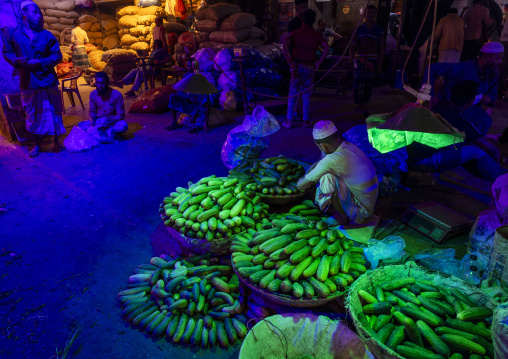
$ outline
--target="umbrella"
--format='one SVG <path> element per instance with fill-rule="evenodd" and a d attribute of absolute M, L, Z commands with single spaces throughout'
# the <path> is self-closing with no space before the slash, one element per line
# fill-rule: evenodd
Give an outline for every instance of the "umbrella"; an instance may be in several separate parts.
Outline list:
<path fill-rule="evenodd" d="M 368 135 L 370 143 L 381 153 L 386 153 L 409 145 L 415 141 L 433 148 L 438 149 L 464 141 L 465 135 L 449 124 L 446 120 L 423 107 L 407 107 L 390 117 L 390 114 L 374 115 L 367 118 Z"/>

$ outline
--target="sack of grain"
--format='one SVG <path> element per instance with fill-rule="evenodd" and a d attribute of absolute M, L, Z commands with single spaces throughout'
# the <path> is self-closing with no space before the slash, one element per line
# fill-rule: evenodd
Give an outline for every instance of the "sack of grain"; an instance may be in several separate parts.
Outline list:
<path fill-rule="evenodd" d="M 99 23 L 93 23 L 91 26 L 90 31 L 93 32 L 97 32 L 101 31 L 101 28 Z"/>
<path fill-rule="evenodd" d="M 98 18 L 94 16 L 90 15 L 81 15 L 83 16 L 79 17 L 79 21 L 80 23 L 84 23 L 91 22 L 91 23 L 98 22 Z"/>
<path fill-rule="evenodd" d="M 127 15 L 137 15 L 140 8 L 136 6 L 127 6 L 123 8 L 117 12 L 117 16 L 121 17 Z"/>
<path fill-rule="evenodd" d="M 178 41 L 181 44 L 187 44 L 197 42 L 199 42 L 199 37 L 198 33 L 192 32 L 185 32 L 179 36 Z"/>
<path fill-rule="evenodd" d="M 103 36 L 102 32 L 93 32 L 89 31 L 88 33 L 87 31 L 87 34 L 90 40 L 91 39 L 99 39 L 103 37 Z"/>
<path fill-rule="evenodd" d="M 117 29 L 113 29 L 111 30 L 106 32 L 105 35 L 106 37 L 112 35 L 118 35 L 119 30 Z"/>
<path fill-rule="evenodd" d="M 34 2 L 38 5 L 41 10 L 54 9 L 54 5 L 51 1 L 47 0 L 35 0 Z"/>
<path fill-rule="evenodd" d="M 206 7 L 199 15 L 200 16 L 199 20 L 204 19 L 220 21 L 229 16 L 241 12 L 241 8 L 237 5 L 224 3 L 219 3 L 214 5 Z M 200 12 L 198 9 L 198 13 Z"/>
<path fill-rule="evenodd" d="M 80 26 L 83 30 L 88 31 L 90 31 L 91 25 L 92 27 L 92 22 L 84 22 L 86 23 L 81 23 Z"/>
<path fill-rule="evenodd" d="M 163 25 L 165 29 L 166 34 L 168 34 L 172 32 L 174 32 L 179 35 L 187 31 L 187 28 L 182 24 L 175 22 L 170 22 L 168 23 L 164 23 Z"/>
<path fill-rule="evenodd" d="M 221 31 L 237 30 L 249 28 L 255 25 L 257 21 L 255 16 L 252 14 L 240 12 L 229 16 L 221 23 L 220 28 Z"/>
<path fill-rule="evenodd" d="M 157 7 L 161 6 L 161 1 L 159 0 L 140 0 L 138 4 L 139 7 L 144 8 L 152 6 L 157 6 Z"/>
<path fill-rule="evenodd" d="M 45 24 L 49 24 L 58 23 L 60 19 L 56 18 L 57 17 L 45 16 L 44 18 L 44 22 Z"/>
<path fill-rule="evenodd" d="M 93 7 L 93 1 L 91 0 L 74 0 L 75 6 L 87 7 L 89 8 Z"/>
<path fill-rule="evenodd" d="M 71 29 L 75 26 L 71 25 L 66 25 L 59 23 L 49 24 L 49 29 L 54 30 L 61 32 L 69 28 Z"/>
<path fill-rule="evenodd" d="M 195 16 L 196 20 L 205 20 L 207 19 L 205 16 L 209 7 L 210 6 L 206 5 L 201 7 L 195 12 Z"/>
<path fill-rule="evenodd" d="M 106 63 L 102 61 L 102 56 L 104 52 L 100 50 L 91 51 L 88 55 L 90 65 L 96 70 L 101 72 L 106 65 Z"/>
<path fill-rule="evenodd" d="M 155 15 L 164 14 L 164 11 L 162 7 L 156 6 L 150 6 L 148 7 L 139 9 L 138 14 L 140 16 L 151 15 Z"/>
<path fill-rule="evenodd" d="M 73 11 L 65 11 L 54 9 L 49 9 L 45 11 L 47 16 L 50 16 L 60 18 L 69 18 L 73 19 L 75 18 L 79 18 L 79 14 Z"/>
<path fill-rule="evenodd" d="M 49 29 L 47 30 L 50 31 L 53 36 L 57 39 L 58 42 L 60 38 L 60 32 L 55 30 Z"/>
<path fill-rule="evenodd" d="M 121 17 L 118 23 L 119 26 L 128 28 L 136 26 L 138 23 L 138 16 L 128 15 L 124 15 L 126 16 Z"/>
<path fill-rule="evenodd" d="M 255 47 L 264 45 L 264 41 L 261 39 L 247 39 L 242 42 L 243 44 L 251 47 Z"/>
<path fill-rule="evenodd" d="M 115 20 L 115 16 L 111 14 L 101 14 L 101 20 Z"/>
<path fill-rule="evenodd" d="M 135 26 L 137 27 L 133 27 L 129 29 L 130 34 L 134 36 L 138 36 L 145 35 L 149 34 L 151 32 L 151 28 L 150 26 L 140 25 Z"/>
<path fill-rule="evenodd" d="M 95 45 L 100 48 L 102 48 L 103 40 L 102 38 L 98 38 L 100 39 L 95 39 Z"/>
<path fill-rule="evenodd" d="M 237 44 L 242 42 L 248 38 L 250 34 L 250 29 L 241 29 L 243 30 L 231 31 L 216 31 L 211 33 L 209 37 L 211 41 L 215 42 L 224 43 Z"/>
<path fill-rule="evenodd" d="M 127 35 L 123 35 L 121 39 L 121 45 L 131 45 L 139 41 L 138 37 L 135 37 L 129 34 L 125 34 Z"/>
<path fill-rule="evenodd" d="M 74 19 L 65 18 L 61 18 L 59 22 L 62 24 L 67 25 L 73 25 L 74 27 Z"/>
<path fill-rule="evenodd" d="M 119 63 L 114 65 L 110 64 L 106 64 L 106 65 L 103 69 L 103 71 L 107 73 L 113 81 L 119 81 L 133 69 L 135 68 L 135 65 L 130 63 Z"/>
<path fill-rule="evenodd" d="M 102 20 L 101 23 L 102 29 L 106 32 L 117 28 L 118 26 L 118 22 L 110 19 L 111 20 Z"/>
<path fill-rule="evenodd" d="M 74 0 L 66 0 L 64 1 L 56 2 L 54 6 L 56 8 L 54 9 L 65 11 L 71 11 L 74 9 L 75 5 Z"/>
<path fill-rule="evenodd" d="M 196 22 L 196 29 L 199 31 L 211 32 L 219 30 L 218 21 L 212 20 L 202 20 Z"/>
<path fill-rule="evenodd" d="M 115 49 L 104 52 L 101 59 L 104 62 L 112 64 L 120 63 L 125 62 L 130 62 L 135 63 L 137 59 L 137 56 L 135 52 L 130 50 Z"/>
<path fill-rule="evenodd" d="M 265 32 L 261 29 L 257 27 L 252 27 L 250 30 L 250 39 L 261 39 L 265 38 Z"/>
<path fill-rule="evenodd" d="M 199 35 L 199 41 L 200 43 L 204 42 L 208 42 L 209 40 L 209 38 L 210 32 L 200 32 Z"/>
<path fill-rule="evenodd" d="M 120 37 L 125 34 L 129 34 L 130 32 L 130 28 L 120 28 L 118 32 L 119 36 Z"/>
<path fill-rule="evenodd" d="M 155 22 L 156 15 L 142 15 L 144 16 L 139 16 L 137 19 L 137 24 L 140 25 L 150 25 Z"/>
<path fill-rule="evenodd" d="M 149 50 L 149 44 L 146 42 L 136 42 L 130 46 L 130 49 L 135 50 Z"/>
<path fill-rule="evenodd" d="M 116 35 L 111 35 L 106 37 L 103 41 L 103 46 L 109 48 L 107 49 L 112 49 L 116 47 L 116 46 L 120 44 L 120 40 L 118 36 L 115 34 Z"/>

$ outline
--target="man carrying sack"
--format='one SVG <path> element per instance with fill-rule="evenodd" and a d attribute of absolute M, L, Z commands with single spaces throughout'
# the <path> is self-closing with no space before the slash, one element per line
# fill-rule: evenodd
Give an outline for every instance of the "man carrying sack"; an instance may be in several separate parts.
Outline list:
<path fill-rule="evenodd" d="M 322 159 L 310 167 L 306 175 L 299 180 L 297 185 L 300 190 L 306 190 L 312 187 L 315 183 L 319 183 L 316 193 L 316 201 L 322 211 L 327 212 L 335 219 L 335 226 L 349 223 L 360 224 L 372 215 L 378 195 L 378 183 L 375 169 L 370 159 L 355 145 L 346 141 L 338 132 L 336 126 L 330 121 L 319 121 L 314 125 L 313 134 L 315 143 L 322 152 Z"/>
<path fill-rule="evenodd" d="M 53 150 L 57 152 L 65 148 L 59 142 L 58 135 L 66 132 L 62 118 L 62 105 L 57 76 L 54 68 L 63 58 L 56 38 L 47 30 L 43 30 L 43 16 L 38 6 L 30 0 L 26 0 L 21 3 L 20 9 L 22 16 L 22 23 L 11 34 L 9 39 L 3 47 L 3 55 L 7 62 L 19 70 L 21 97 L 24 110 L 26 114 L 26 127 L 34 142 L 34 147 L 30 152 L 31 157 L 39 156 L 41 143 L 41 136 L 48 135 L 53 135 Z"/>

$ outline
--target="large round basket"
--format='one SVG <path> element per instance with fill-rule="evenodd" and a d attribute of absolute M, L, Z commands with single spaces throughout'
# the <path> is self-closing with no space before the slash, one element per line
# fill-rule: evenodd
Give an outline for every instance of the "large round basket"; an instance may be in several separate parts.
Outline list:
<path fill-rule="evenodd" d="M 439 286 L 452 288 L 456 288 L 461 292 L 465 294 L 475 303 L 481 306 L 486 306 L 493 309 L 497 306 L 496 302 L 479 289 L 460 279 L 438 272 L 433 272 L 418 266 L 413 262 L 409 262 L 404 265 L 385 266 L 373 271 L 366 273 L 356 280 L 351 286 L 347 300 L 349 312 L 357 329 L 357 333 L 377 359 L 391 359 L 393 358 L 402 359 L 404 358 L 372 337 L 373 331 L 362 324 L 366 322 L 365 315 L 362 310 L 362 306 L 357 292 L 362 289 L 371 293 L 375 292 L 375 287 L 387 281 L 409 277 L 430 281 Z"/>
<path fill-rule="evenodd" d="M 240 281 L 246 286 L 253 291 L 257 293 L 261 296 L 275 303 L 291 307 L 308 308 L 316 307 L 337 299 L 344 295 L 347 291 L 341 292 L 337 292 L 333 295 L 326 298 L 321 298 L 316 296 L 312 298 L 297 298 L 292 296 L 279 293 L 275 294 L 261 288 L 260 288 L 252 283 L 247 279 L 239 275 L 236 271 L 236 269 L 234 269 Z"/>

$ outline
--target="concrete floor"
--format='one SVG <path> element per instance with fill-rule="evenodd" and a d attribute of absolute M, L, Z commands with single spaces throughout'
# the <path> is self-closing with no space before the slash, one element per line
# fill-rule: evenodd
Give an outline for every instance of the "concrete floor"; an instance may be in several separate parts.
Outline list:
<path fill-rule="evenodd" d="M 148 262 L 152 255 L 149 239 L 159 223 L 158 205 L 175 187 L 211 174 L 222 175 L 228 174 L 220 159 L 221 148 L 227 134 L 235 125 L 220 127 L 209 133 L 190 134 L 184 129 L 169 133 L 163 129 L 168 124 L 168 116 L 129 114 L 127 118 L 132 139 L 109 145 L 101 145 L 86 153 L 42 153 L 38 158 L 30 158 L 26 147 L 0 138 L 0 269 L 0 358 L 49 358 L 67 345 L 77 327 L 82 329 L 70 348 L 68 358 L 172 358 L 207 357 L 237 358 L 238 347 L 228 350 L 198 351 L 146 338 L 144 334 L 127 326 L 122 320 L 116 302 L 116 294 L 126 286 L 128 277 L 139 264 Z M 444 183 L 431 187 L 421 187 L 380 200 L 376 210 L 383 218 L 398 218 L 408 205 L 432 199 L 473 216 L 486 208 L 488 201 L 466 196 L 456 187 Z M 332 119 L 344 130 L 362 122 L 361 114 L 354 112 L 351 93 L 339 96 L 324 94 L 320 88 L 313 97 L 312 114 L 313 120 Z M 311 130 L 300 128 L 289 130 L 283 128 L 270 138 L 271 145 L 264 155 L 268 156 L 281 154 L 310 162 L 316 160 L 319 154 L 311 136 Z M 372 106 L 373 112 L 385 112 L 397 109 L 411 100 L 403 94 L 381 88 L 376 90 Z M 74 124 L 86 119 L 86 112 L 77 107 L 72 109 L 66 99 L 65 125 L 68 133 Z M 495 113 L 494 134 L 508 125 L 508 103 L 500 103 Z M 419 240 L 415 234 L 405 233 L 409 250 L 413 251 L 432 244 Z M 82 85 L 81 94 L 87 99 L 90 88 Z M 489 185 L 477 180 L 476 187 L 488 190 Z M 232 118 L 244 119 L 238 113 L 229 113 Z M 464 239 L 455 245 L 464 249 Z"/>

